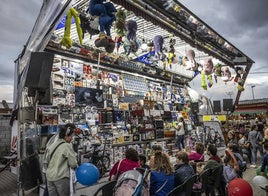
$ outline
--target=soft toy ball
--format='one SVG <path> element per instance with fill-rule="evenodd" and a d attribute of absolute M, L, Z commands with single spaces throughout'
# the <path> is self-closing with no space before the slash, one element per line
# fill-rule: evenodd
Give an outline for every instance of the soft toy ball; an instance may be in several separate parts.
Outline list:
<path fill-rule="evenodd" d="M 257 175 L 259 176 L 255 176 L 252 180 L 253 185 L 257 188 L 259 188 L 259 186 L 263 185 L 265 185 L 263 186 L 268 185 L 268 179 L 263 176 Z"/>
<path fill-rule="evenodd" d="M 76 173 L 77 181 L 81 184 L 87 186 L 89 186 L 97 182 L 99 178 L 99 171 L 96 166 L 91 163 L 83 163 L 77 168 Z"/>
<path fill-rule="evenodd" d="M 228 195 L 231 196 L 253 196 L 253 190 L 251 186 L 248 182 L 241 178 L 236 178 L 232 180 L 228 185 Z"/>

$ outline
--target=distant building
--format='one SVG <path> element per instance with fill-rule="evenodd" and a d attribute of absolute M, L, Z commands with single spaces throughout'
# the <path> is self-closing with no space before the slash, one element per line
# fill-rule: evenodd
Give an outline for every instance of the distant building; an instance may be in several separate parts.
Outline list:
<path fill-rule="evenodd" d="M 263 98 L 265 99 L 259 99 L 247 100 L 239 101 L 239 102 L 237 107 L 232 115 L 235 116 L 239 116 L 243 118 L 254 118 L 259 117 L 263 119 L 266 119 L 268 115 L 268 98 Z"/>
<path fill-rule="evenodd" d="M 11 130 L 10 122 L 12 111 L 13 105 L 12 103 L 8 103 L 3 100 L 2 103 L 1 105 L 0 103 L 0 157 L 5 154 L 9 153 L 10 152 L 11 144 Z"/>

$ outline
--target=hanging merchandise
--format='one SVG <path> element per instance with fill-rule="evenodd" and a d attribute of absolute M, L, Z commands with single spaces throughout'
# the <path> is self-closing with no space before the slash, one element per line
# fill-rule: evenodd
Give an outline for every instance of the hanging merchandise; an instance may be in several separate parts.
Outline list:
<path fill-rule="evenodd" d="M 202 81 L 201 85 L 204 90 L 207 90 L 207 86 L 211 87 L 213 84 L 212 77 L 211 73 L 212 74 L 213 67 L 213 63 L 211 58 L 207 58 L 209 59 L 206 59 L 204 64 L 203 69 L 201 72 L 201 75 Z M 206 79 L 206 75 L 207 77 L 207 82 Z"/>
<path fill-rule="evenodd" d="M 116 19 L 114 26 L 114 30 L 116 34 L 114 40 L 116 44 L 116 49 L 118 53 L 119 51 L 119 49 L 123 42 L 123 36 L 127 35 L 126 34 L 126 23 L 125 25 L 126 21 L 126 13 L 123 9 L 119 9 L 115 15 Z"/>
<path fill-rule="evenodd" d="M 155 59 L 155 60 L 159 60 L 163 61 L 165 58 L 166 57 L 164 53 L 163 54 L 163 50 L 164 38 L 160 35 L 156 35 L 153 40 L 154 45 L 155 57 L 154 55 Z"/>
<path fill-rule="evenodd" d="M 170 69 L 172 69 L 172 63 L 173 63 L 176 56 L 175 54 L 175 50 L 174 45 L 176 44 L 176 40 L 171 38 L 169 44 L 170 50 L 169 50 L 167 58 Z"/>
<path fill-rule="evenodd" d="M 114 5 L 110 2 L 103 3 L 103 0 L 102 1 L 96 0 L 90 0 L 89 6 L 87 10 L 90 14 L 93 17 L 97 17 L 99 18 L 99 22 L 100 32 L 99 36 L 95 41 L 95 46 L 98 47 L 104 47 L 107 53 L 112 53 L 115 47 L 115 43 L 114 42 L 111 38 L 111 28 L 112 24 L 116 19 L 115 14 L 113 14 L 117 11 Z"/>
<path fill-rule="evenodd" d="M 81 22 L 80 23 L 80 18 L 78 17 L 78 13 L 74 8 L 70 8 L 67 14 L 67 17 L 65 27 L 64 36 L 62 40 L 61 39 L 61 44 L 67 48 L 71 48 L 73 44 L 73 42 L 70 37 L 71 26 L 71 22 L 73 16 L 74 17 L 76 26 L 76 28 L 79 39 L 80 44 L 82 45 L 82 30 L 80 26 Z"/>
<path fill-rule="evenodd" d="M 221 79 L 225 82 L 231 81 L 233 78 L 231 74 L 231 72 L 229 68 L 229 66 L 222 66 L 221 69 L 222 75 Z"/>
<path fill-rule="evenodd" d="M 134 54 L 138 51 L 140 43 L 139 42 L 136 36 L 137 31 L 138 29 L 137 22 L 133 20 L 129 20 L 126 22 L 126 26 L 127 34 L 123 42 L 124 42 L 124 47 L 125 53 L 127 56 L 131 53 L 135 53 Z"/>

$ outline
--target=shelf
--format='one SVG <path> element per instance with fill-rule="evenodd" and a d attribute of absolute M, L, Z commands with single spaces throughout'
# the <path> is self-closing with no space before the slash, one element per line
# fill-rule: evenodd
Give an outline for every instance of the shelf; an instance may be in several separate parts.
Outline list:
<path fill-rule="evenodd" d="M 172 140 L 174 140 L 174 138 L 172 137 L 168 137 L 170 138 L 160 138 L 151 140 L 141 141 L 130 142 L 126 142 L 119 144 L 112 144 L 112 147 L 117 147 L 129 145 L 140 144 L 144 144 L 156 141 L 157 142 Z"/>

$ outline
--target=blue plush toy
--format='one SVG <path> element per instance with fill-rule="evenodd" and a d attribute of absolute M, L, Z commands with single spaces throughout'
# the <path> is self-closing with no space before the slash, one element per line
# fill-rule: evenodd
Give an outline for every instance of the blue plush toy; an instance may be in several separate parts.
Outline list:
<path fill-rule="evenodd" d="M 114 13 L 117 11 L 114 5 L 110 2 L 104 3 L 105 0 L 91 0 L 89 4 L 88 11 L 90 13 L 92 17 L 98 17 L 99 19 L 99 23 L 100 31 L 99 38 L 96 39 L 95 42 L 96 47 L 105 47 L 106 51 L 112 53 L 115 47 L 115 43 L 111 38 L 111 32 L 110 32 L 112 24 L 115 20 L 116 18 Z"/>

